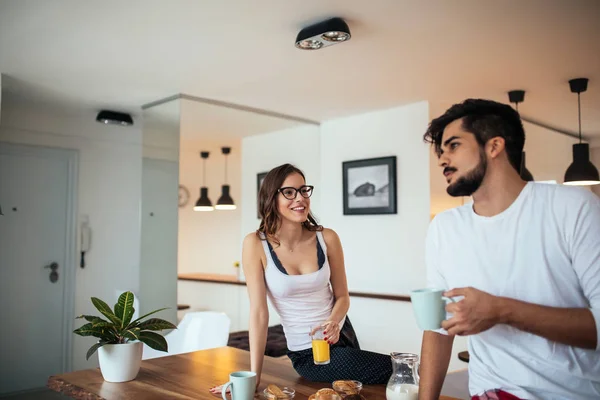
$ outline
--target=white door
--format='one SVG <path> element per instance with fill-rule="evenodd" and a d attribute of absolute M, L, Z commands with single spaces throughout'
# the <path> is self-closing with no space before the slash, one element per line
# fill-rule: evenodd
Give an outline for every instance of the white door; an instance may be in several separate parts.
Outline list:
<path fill-rule="evenodd" d="M 177 274 L 178 240 L 178 176 L 179 166 L 177 162 L 147 158 L 143 158 L 142 187 L 141 226 L 140 299 L 141 315 L 163 307 L 170 308 L 156 315 L 177 325 Z"/>
<path fill-rule="evenodd" d="M 61 373 L 70 369 L 70 349 L 73 321 L 73 284 L 75 241 L 74 211 L 77 153 L 71 150 L 56 149 L 0 143 L 0 205 L 3 215 L 0 219 L 0 395 L 37 388 L 44 387 L 50 375 Z"/>

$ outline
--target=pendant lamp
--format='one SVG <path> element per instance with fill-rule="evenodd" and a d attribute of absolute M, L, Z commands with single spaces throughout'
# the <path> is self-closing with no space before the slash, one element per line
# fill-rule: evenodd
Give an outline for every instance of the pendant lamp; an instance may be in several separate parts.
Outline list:
<path fill-rule="evenodd" d="M 597 168 L 590 162 L 589 147 L 589 143 L 582 143 L 581 122 L 581 113 L 580 94 L 587 90 L 588 78 L 577 78 L 569 81 L 570 89 L 572 93 L 577 93 L 578 99 L 579 140 L 579 143 L 573 144 L 573 162 L 568 168 L 565 174 L 564 185 L 574 185 L 583 186 L 600 184 L 600 178 Z"/>
<path fill-rule="evenodd" d="M 214 209 L 212 203 L 208 197 L 208 189 L 205 185 L 205 181 L 206 169 L 205 164 L 206 160 L 209 156 L 209 152 L 204 151 L 200 153 L 203 163 L 203 180 L 202 185 L 203 185 L 200 189 L 200 196 L 196 203 L 194 207 L 194 211 L 213 211 Z"/>
<path fill-rule="evenodd" d="M 523 150 L 521 160 L 519 173 L 521 178 L 525 181 L 534 181 L 534 178 L 530 171 L 526 167 L 526 156 Z M 509 92 L 508 93 L 510 102 L 515 103 L 515 108 L 518 113 L 518 103 L 524 101 L 525 90 L 514 90 Z"/>
<path fill-rule="evenodd" d="M 225 157 L 225 183 L 222 187 L 222 194 L 220 198 L 219 198 L 215 207 L 218 210 L 235 210 L 236 206 L 230 194 L 230 187 L 227 183 L 227 156 L 231 151 L 231 147 L 222 147 L 222 152 Z"/>

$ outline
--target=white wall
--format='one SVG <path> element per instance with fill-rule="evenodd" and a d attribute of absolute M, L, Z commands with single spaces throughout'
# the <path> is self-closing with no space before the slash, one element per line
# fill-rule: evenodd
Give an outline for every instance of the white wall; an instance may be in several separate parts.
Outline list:
<path fill-rule="evenodd" d="M 187 188 L 190 193 L 189 203 L 179 211 L 178 273 L 210 273 L 232 275 L 237 275 L 239 268 L 233 265 L 237 262 L 241 262 L 241 233 L 240 229 L 243 203 L 241 177 L 242 143 L 240 139 L 232 139 L 225 141 L 200 141 L 182 140 L 180 152 L 179 173 L 179 183 Z M 210 200 L 215 206 L 220 196 L 225 178 L 225 158 L 220 148 L 225 146 L 232 147 L 231 152 L 227 157 L 227 182 L 230 186 L 230 193 L 237 206 L 237 210 L 215 210 L 211 212 L 197 212 L 193 210 L 194 204 L 198 200 L 200 187 L 203 186 L 203 161 L 200 156 L 200 151 L 210 151 L 209 157 L 206 161 L 206 183 Z"/>
<path fill-rule="evenodd" d="M 11 102 L 6 95 L 2 107 L 2 124 L 0 128 L 0 140 L 15 143 L 74 149 L 79 151 L 78 214 L 89 216 L 92 238 L 91 250 L 86 257 L 87 267 L 83 269 L 76 267 L 75 308 L 73 315 L 97 313 L 90 300 L 92 295 L 113 303 L 116 289 L 138 290 L 139 281 L 141 168 L 141 128 L 138 120 L 133 127 L 108 126 L 95 122 L 96 112 L 89 110 L 68 110 L 20 101 Z M 89 368 L 98 365 L 95 357 L 86 363 L 85 354 L 95 339 L 73 335 L 73 369 Z M 79 320 L 74 322 L 75 327 L 81 326 Z"/>
<path fill-rule="evenodd" d="M 321 141 L 321 212 L 323 224 L 336 230 L 344 247 L 349 288 L 353 290 L 376 293 L 407 294 L 413 289 L 421 287 L 425 284 L 424 249 L 424 240 L 429 220 L 429 161 L 428 148 L 422 141 L 421 136 L 428 122 L 428 107 L 426 101 L 407 106 L 329 121 L 322 124 Z M 397 156 L 397 215 L 343 215 L 342 192 L 342 162 L 384 156 Z"/>
<path fill-rule="evenodd" d="M 188 311 L 200 311 L 207 310 L 223 312 L 227 314 L 231 321 L 230 330 L 232 332 L 248 330 L 247 316 L 242 323 L 240 308 L 241 299 L 248 297 L 246 286 L 227 284 L 210 283 L 204 282 L 178 280 L 178 301 L 183 304 L 189 304 L 192 308 Z M 270 325 L 276 325 L 279 322 L 273 321 Z"/>
<path fill-rule="evenodd" d="M 392 294 L 409 294 L 411 290 L 426 286 L 426 274 L 424 261 L 424 242 L 430 218 L 430 149 L 421 139 L 429 121 L 428 103 L 421 102 L 406 106 L 329 121 L 322 124 L 321 135 L 321 186 L 325 189 L 321 198 L 322 220 L 323 224 L 336 230 L 341 239 L 344 250 L 349 289 L 355 291 Z M 422 331 L 417 328 L 410 303 L 352 297 L 349 314 L 362 347 L 368 350 L 384 353 L 395 351 L 420 353 Z M 343 216 L 342 189 L 342 161 L 388 156 L 397 156 L 397 199 L 398 211 L 397 215 Z M 464 368 L 465 364 L 458 360 L 456 353 L 466 349 L 466 342 L 460 338 L 455 343 L 450 369 Z"/>

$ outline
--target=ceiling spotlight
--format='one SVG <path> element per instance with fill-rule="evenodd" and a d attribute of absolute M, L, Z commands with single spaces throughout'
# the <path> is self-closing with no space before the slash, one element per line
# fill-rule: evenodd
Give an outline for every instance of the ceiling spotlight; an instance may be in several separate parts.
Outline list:
<path fill-rule="evenodd" d="M 102 110 L 97 114 L 96 121 L 106 124 L 113 124 L 117 125 L 128 126 L 133 125 L 133 121 L 130 114 L 123 113 L 105 110 Z"/>
<path fill-rule="evenodd" d="M 349 28 L 345 21 L 339 17 L 335 17 L 304 28 L 298 33 L 295 44 L 297 48 L 305 50 L 314 50 L 329 46 L 337 43 L 349 40 L 351 36 Z"/>

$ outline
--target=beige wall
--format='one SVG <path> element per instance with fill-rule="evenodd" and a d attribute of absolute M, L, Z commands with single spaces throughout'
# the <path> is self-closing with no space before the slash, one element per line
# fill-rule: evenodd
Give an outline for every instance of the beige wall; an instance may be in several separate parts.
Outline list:
<path fill-rule="evenodd" d="M 179 171 L 180 183 L 189 190 L 190 198 L 186 206 L 179 209 L 178 273 L 211 273 L 237 275 L 238 269 L 233 265 L 241 260 L 241 209 L 242 205 L 241 170 L 241 140 L 228 139 L 223 141 L 207 140 L 197 141 L 185 140 L 181 142 Z M 209 157 L 206 161 L 206 183 L 210 200 L 215 206 L 220 196 L 225 177 L 225 157 L 220 149 L 224 146 L 232 147 L 231 152 L 227 157 L 227 181 L 230 186 L 230 193 L 237 206 L 237 210 L 216 210 L 209 212 L 199 212 L 192 210 L 198 198 L 203 178 L 203 161 L 200 156 L 200 151 L 210 151 Z"/>

